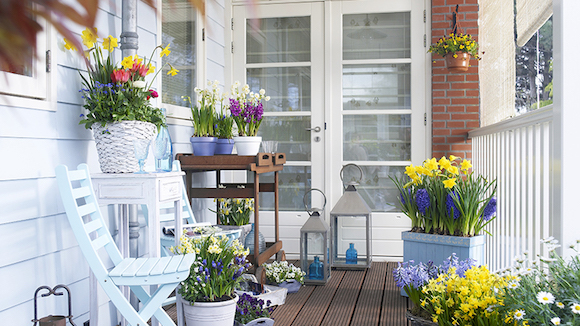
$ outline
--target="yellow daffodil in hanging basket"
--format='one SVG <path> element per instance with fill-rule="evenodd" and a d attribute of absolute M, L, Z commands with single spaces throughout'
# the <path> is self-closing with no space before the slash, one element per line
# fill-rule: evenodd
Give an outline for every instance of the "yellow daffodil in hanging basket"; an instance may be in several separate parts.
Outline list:
<path fill-rule="evenodd" d="M 470 34 L 457 34 L 451 33 L 447 36 L 440 38 L 436 44 L 430 46 L 428 52 L 439 54 L 446 59 L 447 67 L 451 72 L 464 72 L 468 70 L 470 57 L 472 56 L 476 59 L 480 60 L 478 53 L 478 44 Z"/>

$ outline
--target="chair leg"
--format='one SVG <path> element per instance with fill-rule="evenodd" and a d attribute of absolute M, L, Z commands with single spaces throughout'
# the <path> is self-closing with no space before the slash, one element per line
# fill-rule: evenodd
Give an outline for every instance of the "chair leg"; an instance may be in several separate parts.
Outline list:
<path fill-rule="evenodd" d="M 145 321 L 125 297 L 119 288 L 112 282 L 107 282 L 106 280 L 103 282 L 99 282 L 104 291 L 105 291 L 111 300 L 113 304 L 121 314 L 127 321 L 129 325 L 134 326 L 146 326 L 148 318 Z"/>
<path fill-rule="evenodd" d="M 139 314 L 142 318 L 147 320 L 153 316 L 164 326 L 170 325 L 171 326 L 176 326 L 173 321 L 162 308 L 162 304 L 176 287 L 178 283 L 171 283 L 160 285 L 151 297 L 142 286 L 131 286 L 131 289 L 139 299 L 143 305 L 139 312 Z"/>

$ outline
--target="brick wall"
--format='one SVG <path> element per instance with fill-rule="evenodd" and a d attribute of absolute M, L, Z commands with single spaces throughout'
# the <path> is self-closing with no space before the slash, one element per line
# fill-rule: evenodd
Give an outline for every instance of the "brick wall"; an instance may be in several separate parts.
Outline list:
<path fill-rule="evenodd" d="M 471 160 L 471 140 L 467 140 L 467 132 L 479 127 L 479 89 L 478 62 L 474 58 L 470 60 L 471 67 L 464 73 L 451 73 L 447 71 L 444 58 L 433 53 L 432 74 L 432 147 L 433 157 L 437 157 L 453 155 Z M 439 38 L 449 34 L 452 29 L 452 13 L 459 4 L 459 9 L 457 17 L 458 23 L 465 33 L 470 34 L 477 40 L 478 30 L 478 0 L 432 0 L 432 37 L 431 44 L 436 43 Z"/>

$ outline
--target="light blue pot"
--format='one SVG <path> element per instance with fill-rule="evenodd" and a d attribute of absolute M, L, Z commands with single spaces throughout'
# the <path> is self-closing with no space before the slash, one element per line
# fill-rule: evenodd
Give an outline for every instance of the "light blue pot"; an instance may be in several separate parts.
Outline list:
<path fill-rule="evenodd" d="M 192 145 L 193 152 L 195 156 L 213 156 L 215 151 L 217 137 L 190 137 L 190 141 Z"/>

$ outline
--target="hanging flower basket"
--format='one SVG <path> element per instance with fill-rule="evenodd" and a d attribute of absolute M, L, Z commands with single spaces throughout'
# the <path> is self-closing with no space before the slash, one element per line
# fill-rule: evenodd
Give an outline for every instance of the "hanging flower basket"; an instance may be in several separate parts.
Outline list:
<path fill-rule="evenodd" d="M 455 73 L 466 72 L 469 67 L 469 63 L 471 56 L 468 52 L 456 52 L 454 53 L 448 53 L 445 57 L 447 68 L 450 72 Z"/>

